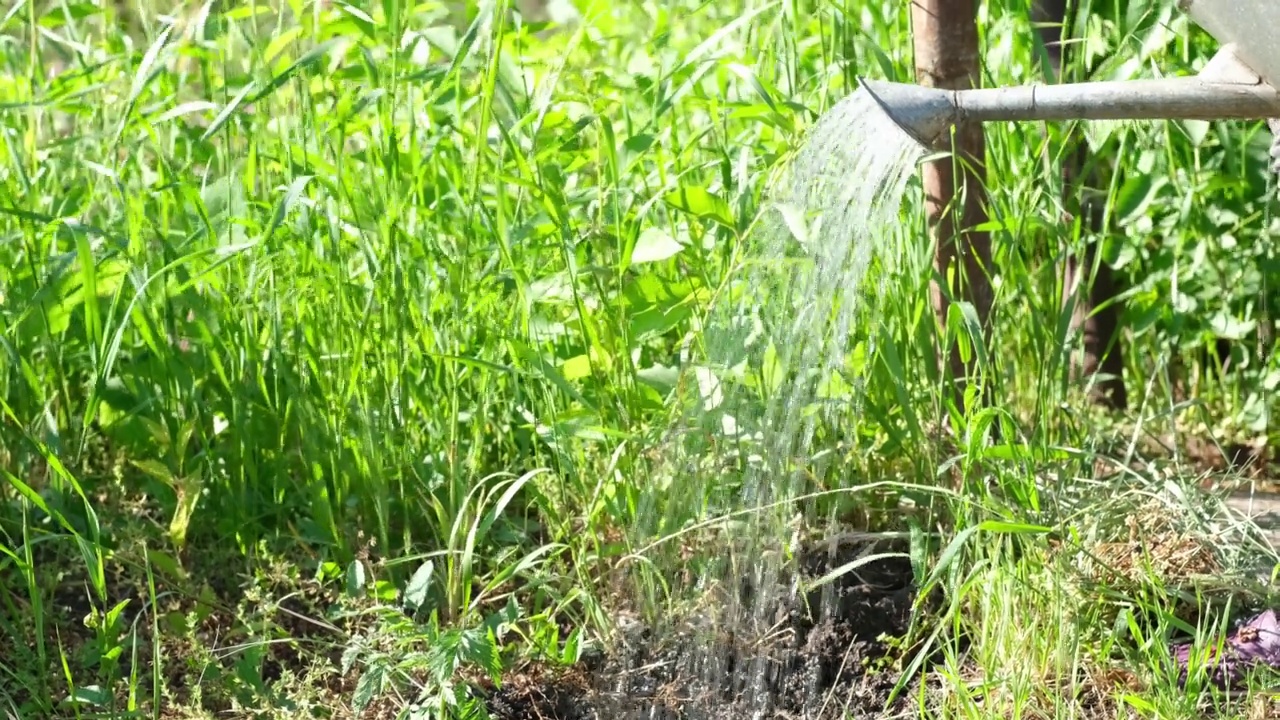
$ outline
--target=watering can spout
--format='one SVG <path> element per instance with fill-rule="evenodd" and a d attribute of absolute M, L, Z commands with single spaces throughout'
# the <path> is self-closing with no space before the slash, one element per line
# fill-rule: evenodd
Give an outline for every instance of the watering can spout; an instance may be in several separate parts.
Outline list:
<path fill-rule="evenodd" d="M 949 128 L 962 118 L 956 92 L 911 84 L 863 79 L 861 85 L 867 93 L 895 123 L 920 144 L 929 147 L 937 146 L 945 140 Z"/>
<path fill-rule="evenodd" d="M 1280 3 L 1275 0 L 1179 0 L 1179 7 L 1222 44 L 1220 51 L 1198 75 L 1177 78 L 964 90 L 945 90 L 884 81 L 862 80 L 861 85 L 891 119 L 918 142 L 927 147 L 942 147 L 947 139 L 949 129 L 960 122 L 1160 119 L 1193 119 L 1200 120 L 1280 118 L 1280 45 L 1271 36 L 1280 25 Z"/>
<path fill-rule="evenodd" d="M 893 121 L 925 147 L 942 147 L 947 139 L 950 127 L 961 122 L 1161 119 L 1255 119 L 1280 117 L 1280 93 L 1240 60 L 1233 45 L 1227 45 L 1198 75 L 1165 79 L 1094 82 L 965 90 L 942 90 L 901 83 L 862 80 L 862 87 Z"/>

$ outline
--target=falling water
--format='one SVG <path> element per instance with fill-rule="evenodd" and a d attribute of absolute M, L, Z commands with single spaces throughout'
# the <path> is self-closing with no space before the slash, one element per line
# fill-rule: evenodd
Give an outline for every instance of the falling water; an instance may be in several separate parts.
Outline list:
<path fill-rule="evenodd" d="M 822 116 L 769 199 L 770 206 L 757 231 L 757 248 L 736 283 L 743 292 L 739 298 L 716 307 L 704 331 L 710 363 L 716 371 L 729 374 L 756 348 L 763 348 L 756 365 L 772 389 L 764 402 L 737 403 L 731 420 L 721 420 L 721 428 L 754 428 L 763 444 L 762 462 L 751 464 L 739 503 L 746 508 L 793 497 L 801 483 L 793 461 L 814 458 L 813 433 L 823 414 L 816 406 L 829 396 L 834 377 L 850 378 L 847 365 L 851 333 L 865 297 L 864 279 L 874 256 L 891 263 L 902 239 L 899 205 L 923 149 L 889 118 L 869 95 L 860 89 Z"/>
<path fill-rule="evenodd" d="M 778 550 L 804 508 L 788 501 L 821 485 L 849 485 L 826 481 L 826 474 L 838 469 L 837 456 L 818 432 L 837 413 L 850 413 L 859 382 L 849 356 L 855 329 L 871 341 L 865 324 L 868 294 L 864 281 L 874 256 L 891 265 L 904 236 L 899 206 L 923 150 L 884 114 L 870 95 L 860 89 L 824 114 L 769 196 L 769 208 L 753 232 L 743 261 L 717 299 L 703 329 L 702 361 L 693 373 L 699 396 L 671 462 L 679 466 L 667 492 L 666 517 L 687 516 L 691 507 L 700 509 L 699 519 L 730 515 L 735 521 L 721 527 L 719 562 L 687 581 L 713 599 L 714 611 L 702 612 L 707 632 L 685 659 L 681 675 L 694 677 L 708 695 L 703 709 L 685 711 L 684 717 L 710 716 L 726 695 L 752 699 L 736 710 L 737 717 L 767 716 L 771 702 L 766 691 L 775 664 L 725 644 L 725 635 L 758 638 L 770 633 L 779 592 L 784 553 Z"/>

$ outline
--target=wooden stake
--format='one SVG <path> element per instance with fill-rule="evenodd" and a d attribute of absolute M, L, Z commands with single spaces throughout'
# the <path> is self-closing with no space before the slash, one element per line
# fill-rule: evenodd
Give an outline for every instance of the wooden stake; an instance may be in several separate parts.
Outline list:
<path fill-rule="evenodd" d="M 991 253 L 989 233 L 970 229 L 985 224 L 988 218 L 985 206 L 985 140 L 981 123 L 962 123 L 956 128 L 951 149 L 954 156 L 929 163 L 923 171 L 926 215 L 937 245 L 934 268 L 938 275 L 933 286 L 933 305 L 939 321 L 944 328 L 952 299 L 965 300 L 974 306 L 983 331 L 983 342 L 987 338 L 993 291 L 990 283 Z M 916 81 L 923 86 L 950 89 L 969 89 L 979 86 L 980 63 L 976 22 L 976 0 L 911 0 Z M 957 402 L 964 403 L 964 390 L 974 367 L 963 362 L 955 347 L 940 350 L 950 358 L 947 367 L 954 382 Z"/>

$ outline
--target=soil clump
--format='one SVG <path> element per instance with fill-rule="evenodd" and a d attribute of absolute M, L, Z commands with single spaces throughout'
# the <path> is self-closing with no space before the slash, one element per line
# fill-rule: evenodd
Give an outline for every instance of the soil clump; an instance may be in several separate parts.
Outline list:
<path fill-rule="evenodd" d="M 611 655 L 589 657 L 570 669 L 555 670 L 541 665 L 510 676 L 487 696 L 488 711 L 497 720 L 724 720 L 759 717 L 829 720 L 848 717 L 885 718 L 906 716 L 916 693 L 910 685 L 889 707 L 889 697 L 900 676 L 902 650 L 896 641 L 907 634 L 917 596 L 911 564 L 904 556 L 871 559 L 818 588 L 805 586 L 835 569 L 872 554 L 903 552 L 906 544 L 858 533 L 847 533 L 806 547 L 795 560 L 796 571 L 783 574 L 772 588 L 740 587 L 741 606 L 765 611 L 730 613 L 736 621 L 683 622 L 681 630 L 666 633 L 638 624 L 626 630 Z"/>

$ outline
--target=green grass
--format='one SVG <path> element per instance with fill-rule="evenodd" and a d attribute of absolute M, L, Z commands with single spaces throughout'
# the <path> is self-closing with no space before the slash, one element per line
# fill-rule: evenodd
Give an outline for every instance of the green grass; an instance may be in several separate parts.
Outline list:
<path fill-rule="evenodd" d="M 17 717 L 349 716 L 362 708 L 476 711 L 465 682 L 535 658 L 566 665 L 608 638 L 618 606 L 660 619 L 683 602 L 671 561 L 699 566 L 695 529 L 725 510 L 685 488 L 665 444 L 688 410 L 703 318 L 740 260 L 769 183 L 820 113 L 853 90 L 856 76 L 911 79 L 909 11 L 903 3 L 581 3 L 576 23 L 521 27 L 505 2 L 453 17 L 439 4 L 310 2 L 170 6 L 146 0 L 121 17 L 111 4 L 18 2 L 0 21 L 0 314 L 3 318 L 0 516 L 0 709 Z M 993 334 L 982 376 L 998 406 L 957 414 L 933 366 L 927 241 L 915 196 L 903 219 L 920 230 L 900 262 L 874 265 L 879 321 L 854 330 L 866 391 L 819 431 L 842 479 L 811 516 L 881 526 L 903 495 L 932 508 L 916 536 L 939 534 L 921 568 L 950 589 L 951 605 L 923 626 L 944 650 L 939 717 L 1196 717 L 1219 696 L 1177 689 L 1162 659 L 1164 636 L 1178 625 L 1168 578 L 1147 567 L 1139 581 L 1093 583 L 1046 535 L 1075 550 L 1127 538 L 1134 497 L 1158 502 L 1179 538 L 1211 538 L 1234 569 L 1264 553 L 1195 491 L 1200 466 L 1182 456 L 1152 459 L 1149 437 L 1183 450 L 1190 439 L 1232 442 L 1268 436 L 1280 366 L 1249 344 L 1276 301 L 1273 195 L 1261 122 L 1091 124 L 1085 133 L 1110 174 L 1104 258 L 1125 278 L 1126 376 L 1135 409 L 1119 420 L 1098 417 L 1064 378 L 1068 337 L 1055 261 L 1086 239 L 1062 223 L 1058 173 L 1037 158 L 1060 156 L 1067 127 L 989 126 L 991 227 L 999 275 Z M 1131 1 L 1122 11 L 1100 5 L 1086 27 L 1090 77 L 1127 78 L 1196 70 L 1214 45 L 1165 2 Z M 1042 76 L 1026 0 L 984 3 L 980 19 L 986 85 L 1037 82 Z M 1220 338 L 1237 340 L 1229 373 L 1203 352 Z M 1126 467 L 1118 478 L 1098 479 L 1106 457 Z M 1136 675 L 1133 691 L 1112 679 L 1117 666 Z M 965 661 L 953 643 L 961 633 L 973 642 Z M 1247 700 L 1229 712 L 1256 713 L 1264 700 Z M 931 429 L 952 414 L 954 439 Z"/>

